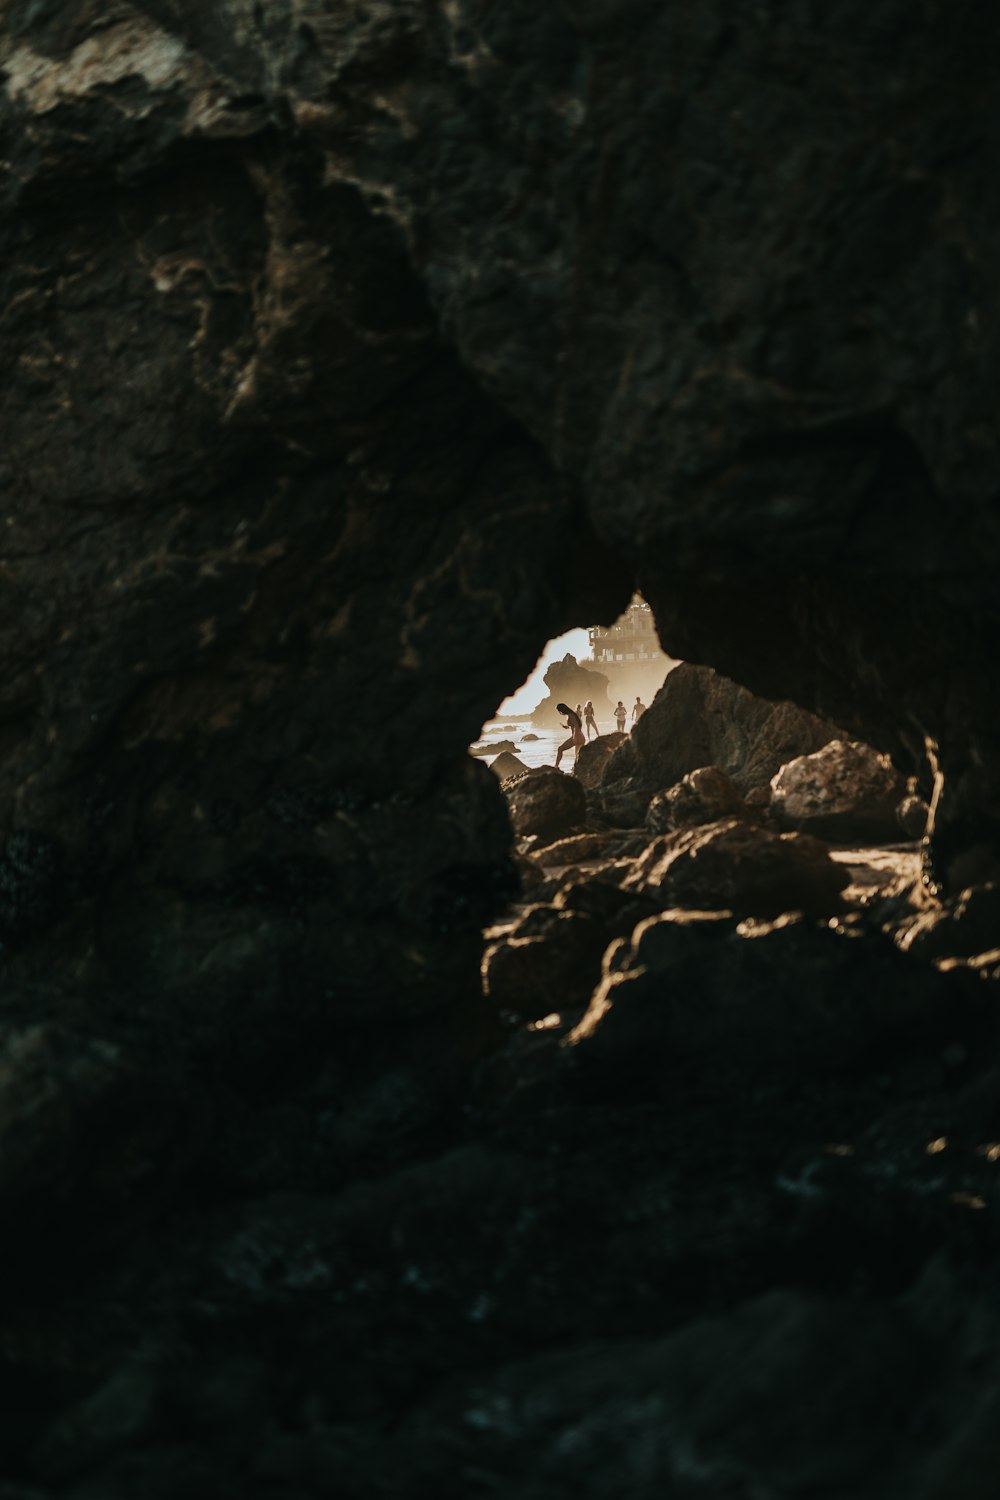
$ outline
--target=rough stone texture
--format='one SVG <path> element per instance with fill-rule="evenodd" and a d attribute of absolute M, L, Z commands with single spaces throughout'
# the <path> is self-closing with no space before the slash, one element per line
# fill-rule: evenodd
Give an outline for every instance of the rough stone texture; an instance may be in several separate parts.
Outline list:
<path fill-rule="evenodd" d="M 659 693 L 603 775 L 602 786 L 611 789 L 624 782 L 654 791 L 672 787 L 690 772 L 716 766 L 731 776 L 741 794 L 768 783 L 784 762 L 820 748 L 837 735 L 836 727 L 788 703 L 771 703 L 709 669 L 684 662 L 671 671 Z"/>
<path fill-rule="evenodd" d="M 567 1010 L 577 1012 L 587 1004 L 600 973 L 600 959 L 610 939 L 602 922 L 583 912 L 543 905 L 530 906 L 509 934 L 485 950 L 482 969 L 485 994 L 501 1011 L 512 1012 L 530 1021 Z"/>
<path fill-rule="evenodd" d="M 743 819 L 729 819 L 685 829 L 653 839 L 625 883 L 632 889 L 656 896 L 664 906 L 685 906 L 697 909 L 726 909 L 743 916 L 770 918 L 799 909 L 815 916 L 830 915 L 842 909 L 840 893 L 850 881 L 847 872 L 832 861 L 822 842 L 805 834 L 782 834 L 747 824 Z"/>
<path fill-rule="evenodd" d="M 600 785 L 612 754 L 628 737 L 624 734 L 613 732 L 593 739 L 580 749 L 574 770 L 574 774 L 584 787 L 590 790 Z"/>
<path fill-rule="evenodd" d="M 2 1488 L 18 1500 L 150 1500 L 514 1493 L 538 1500 L 640 1487 L 814 1495 L 831 1471 L 850 1499 L 980 1500 L 995 1493 L 1000 1374 L 996 1361 L 996 963 L 945 975 L 869 932 L 793 926 L 753 937 L 712 921 L 653 979 L 629 968 L 629 994 L 574 1048 L 556 1030 L 516 1033 L 470 1076 L 499 1029 L 478 996 L 480 931 L 511 891 L 510 830 L 494 783 L 464 748 L 557 630 L 617 614 L 639 582 L 670 652 L 817 711 L 897 756 L 930 799 L 932 869 L 953 890 L 991 879 L 1000 828 L 998 435 L 1000 151 L 994 82 L 1000 15 L 988 0 L 764 0 L 665 5 L 659 0 L 341 0 L 8 0 L 0 9 L 0 494 L 0 927 L 4 973 L 0 1074 L 6 1298 L 0 1325 Z M 609 1414 L 592 1345 L 613 1345 L 612 1379 L 635 1399 Z M 675 1397 L 671 1370 L 717 1353 L 697 1391 Z M 721 757 L 703 746 L 667 783 Z"/>
<path fill-rule="evenodd" d="M 584 790 L 574 778 L 559 770 L 549 767 L 534 770 L 517 781 L 507 795 L 511 824 L 518 838 L 539 835 L 555 838 L 568 833 L 584 821 L 586 813 L 586 800 Z"/>
<path fill-rule="evenodd" d="M 896 812 L 903 788 L 903 779 L 890 760 L 863 743 L 834 740 L 820 750 L 784 764 L 771 780 L 770 812 L 781 825 L 836 840 L 866 842 L 893 841 L 899 829 Z"/>
<path fill-rule="evenodd" d="M 732 778 L 720 767 L 708 766 L 688 773 L 679 783 L 653 796 L 646 814 L 647 827 L 654 833 L 661 833 L 688 826 L 711 822 L 747 811 L 744 799 Z"/>
<path fill-rule="evenodd" d="M 560 701 L 574 708 L 578 702 L 582 706 L 588 701 L 593 701 L 596 719 L 607 721 L 612 715 L 612 706 L 608 697 L 608 677 L 602 673 L 582 666 L 572 654 L 567 653 L 561 661 L 552 663 L 545 672 L 544 678 L 547 694 L 532 713 L 533 723 L 552 730 L 565 721 L 557 706 Z"/>
<path fill-rule="evenodd" d="M 501 752 L 490 763 L 489 768 L 499 781 L 503 781 L 509 778 L 522 775 L 529 769 L 519 757 L 509 752 Z"/>

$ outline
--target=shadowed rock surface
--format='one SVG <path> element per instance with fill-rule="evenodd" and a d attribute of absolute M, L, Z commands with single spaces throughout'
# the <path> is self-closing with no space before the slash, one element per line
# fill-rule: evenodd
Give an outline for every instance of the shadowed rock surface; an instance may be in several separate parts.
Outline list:
<path fill-rule="evenodd" d="M 706 1 L 356 0 L 7 0 L 0 8 L 0 491 L 4 496 L 0 593 L 0 1132 L 6 1299 L 0 1323 L 4 1500 L 306 1500 L 516 1492 L 533 1500 L 663 1492 L 874 1500 L 993 1500 L 998 1460 L 996 902 L 1000 817 L 998 435 L 1000 158 L 995 80 L 1000 14 L 987 0 Z M 722 765 L 745 794 L 788 759 L 780 720 L 814 712 L 892 756 L 930 803 L 928 865 L 947 901 L 909 887 L 858 901 L 837 925 L 674 912 L 640 928 L 625 879 L 557 878 L 535 935 L 578 1008 L 541 1029 L 504 1025 L 478 988 L 483 931 L 519 890 L 499 785 L 464 749 L 558 631 L 618 615 L 637 585 L 654 608 L 665 651 L 683 659 L 664 690 L 719 709 L 715 740 L 655 743 L 652 707 L 621 755 L 618 807 L 641 826 L 648 799 L 699 767 Z M 754 737 L 738 705 L 745 686 L 762 706 Z"/>

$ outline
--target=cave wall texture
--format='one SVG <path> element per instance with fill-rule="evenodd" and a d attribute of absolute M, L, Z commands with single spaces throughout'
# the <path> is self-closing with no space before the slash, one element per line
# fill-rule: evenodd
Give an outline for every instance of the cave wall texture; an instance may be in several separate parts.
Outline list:
<path fill-rule="evenodd" d="M 68 1231 L 105 1249 L 184 1178 L 204 1194 L 273 1185 L 264 1139 L 298 1139 L 285 1116 L 253 1125 L 291 1078 L 324 1073 L 345 1115 L 393 1087 L 444 1089 L 494 1035 L 478 995 L 479 930 L 514 890 L 507 821 L 493 779 L 463 751 L 553 633 L 621 610 L 637 582 L 654 607 L 665 650 L 843 722 L 935 785 L 932 874 L 953 887 L 997 857 L 1000 754 L 995 688 L 999 631 L 1000 129 L 995 96 L 1000 14 L 991 0 L 551 0 L 0 0 L 0 536 L 0 929 L 6 970 L 0 1198 L 11 1226 L 3 1253 L 22 1265 Z"/>

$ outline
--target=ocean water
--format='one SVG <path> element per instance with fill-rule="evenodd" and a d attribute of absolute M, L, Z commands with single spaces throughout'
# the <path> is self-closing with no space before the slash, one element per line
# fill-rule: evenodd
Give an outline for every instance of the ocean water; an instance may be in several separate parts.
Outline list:
<path fill-rule="evenodd" d="M 564 730 L 548 731 L 536 729 L 529 718 L 517 721 L 490 721 L 484 727 L 478 743 L 486 743 L 509 740 L 514 742 L 514 752 L 525 765 L 532 768 L 543 765 L 554 765 L 558 746 L 568 738 L 568 732 Z M 605 723 L 598 721 L 598 726 L 602 734 L 614 732 L 617 727 L 613 719 Z M 572 767 L 572 756 L 568 751 L 561 762 L 566 769 Z M 524 742 L 523 737 L 527 734 L 537 734 L 540 738 Z M 496 756 L 487 754 L 479 757 L 489 764 Z"/>

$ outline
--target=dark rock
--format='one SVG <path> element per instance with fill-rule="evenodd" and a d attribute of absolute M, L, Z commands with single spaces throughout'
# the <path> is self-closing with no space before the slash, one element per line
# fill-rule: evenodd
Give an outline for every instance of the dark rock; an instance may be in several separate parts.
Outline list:
<path fill-rule="evenodd" d="M 82 1500 L 514 1494 L 533 1500 L 633 1492 L 974 1500 L 994 1494 L 1000 1382 L 991 1287 L 1000 1235 L 993 917 L 952 974 L 880 940 L 871 910 L 836 931 L 692 921 L 604 956 L 622 991 L 592 1034 L 565 1048 L 558 1027 L 498 1035 L 479 993 L 482 932 L 513 897 L 509 823 L 495 781 L 465 751 L 487 717 L 562 629 L 616 616 L 639 583 L 670 654 L 710 664 L 769 700 L 794 700 L 893 756 L 928 801 L 927 877 L 945 890 L 949 948 L 967 944 L 954 893 L 995 878 L 1000 850 L 1000 762 L 995 683 L 1000 630 L 996 61 L 1000 20 L 995 4 L 660 4 L 653 0 L 341 5 L 10 0 L 0 41 L 3 570 L 0 585 L 0 894 L 5 1238 L 17 1248 L 2 1320 L 2 1491 Z M 779 708 L 733 712 L 736 692 L 684 667 L 667 733 L 649 710 L 599 797 L 616 828 L 696 767 L 721 764 L 747 792 L 783 732 Z"/>
<path fill-rule="evenodd" d="M 587 1003 L 600 974 L 600 960 L 608 941 L 602 922 L 581 911 L 541 905 L 530 907 L 508 935 L 487 948 L 482 962 L 485 994 L 500 1011 L 514 1013 L 528 1020 L 536 1020 L 554 1012 L 582 1009 Z"/>
<path fill-rule="evenodd" d="M 679 783 L 653 796 L 646 813 L 646 825 L 654 834 L 715 821 L 730 816 L 738 816 L 746 811 L 746 803 L 731 777 L 719 767 L 704 767 L 688 773 Z"/>
<path fill-rule="evenodd" d="M 622 841 L 622 832 L 588 832 L 561 838 L 534 851 L 534 856 L 542 866 L 555 866 L 606 858 L 614 858 L 618 854 Z"/>
<path fill-rule="evenodd" d="M 576 1355 L 546 1354 L 473 1381 L 411 1422 L 404 1448 L 418 1473 L 440 1475 L 450 1462 L 491 1474 L 493 1484 L 534 1497 L 628 1495 L 631 1500 L 656 1500 L 657 1496 L 796 1495 L 827 1488 L 831 1494 L 861 1493 L 871 1474 L 883 1464 L 911 1410 L 925 1396 L 931 1375 L 921 1332 L 895 1308 L 870 1309 L 861 1300 L 833 1300 L 782 1289 L 711 1318 L 696 1321 L 667 1340 L 603 1342 Z M 788 1409 L 799 1415 L 795 1432 L 787 1432 Z"/>
<path fill-rule="evenodd" d="M 654 896 L 665 906 L 686 906 L 698 909 L 725 909 L 743 916 L 770 918 L 791 911 L 803 911 L 812 916 L 828 916 L 843 909 L 841 893 L 850 880 L 847 871 L 833 862 L 822 842 L 802 834 L 782 834 L 732 819 L 664 835 L 652 842 L 625 883 L 628 888 Z"/>
<path fill-rule="evenodd" d="M 902 930 L 898 940 L 901 950 L 920 954 L 923 958 L 968 957 L 986 952 L 1000 945 L 1000 884 L 993 883 L 965 890 L 942 907 L 931 908 Z"/>
<path fill-rule="evenodd" d="M 501 782 L 511 777 L 521 775 L 529 769 L 517 756 L 508 751 L 502 751 L 490 764 L 489 769 Z"/>
<path fill-rule="evenodd" d="M 576 1055 L 586 1090 L 660 1091 L 667 1086 L 684 1090 L 735 1091 L 743 1094 L 792 1070 L 800 1077 L 822 1078 L 877 1066 L 899 1065 L 905 1052 L 973 1032 L 987 1014 L 986 998 L 969 975 L 939 975 L 898 952 L 886 939 L 834 932 L 799 920 L 739 925 L 698 913 L 668 912 L 638 924 L 629 946 L 595 992 L 588 1012 L 564 1043 Z"/>
<path fill-rule="evenodd" d="M 549 766 L 519 780 L 508 795 L 510 818 L 515 832 L 520 838 L 536 834 L 558 837 L 571 831 L 585 819 L 586 803 L 584 790 L 574 778 Z"/>
<path fill-rule="evenodd" d="M 897 835 L 896 809 L 904 784 L 888 756 L 879 754 L 867 745 L 837 739 L 817 751 L 785 763 L 771 780 L 771 811 L 779 825 L 844 842 L 891 842 Z"/>
<path fill-rule="evenodd" d="M 484 741 L 470 747 L 470 754 L 477 757 L 489 755 L 498 755 L 502 753 L 514 754 L 516 750 L 516 743 L 511 740 L 499 740 L 494 742 Z"/>
<path fill-rule="evenodd" d="M 541 739 L 539 735 L 529 732 L 521 736 L 521 743 L 535 742 Z"/>
<path fill-rule="evenodd" d="M 672 787 L 691 772 L 708 767 L 719 768 L 730 776 L 741 793 L 768 782 L 784 762 L 822 747 L 837 735 L 836 727 L 788 703 L 773 703 L 759 698 L 710 669 L 683 662 L 668 675 L 657 696 L 604 773 L 601 786 L 609 790 L 626 779 L 654 791 Z"/>
<path fill-rule="evenodd" d="M 622 744 L 628 740 L 626 735 L 615 732 L 610 734 L 598 736 L 580 749 L 574 770 L 575 776 L 588 790 L 599 786 L 612 754 Z"/>
<path fill-rule="evenodd" d="M 920 840 L 925 836 L 929 815 L 929 806 L 924 798 L 911 794 L 901 800 L 895 810 L 896 822 L 904 837 L 911 840 Z"/>

